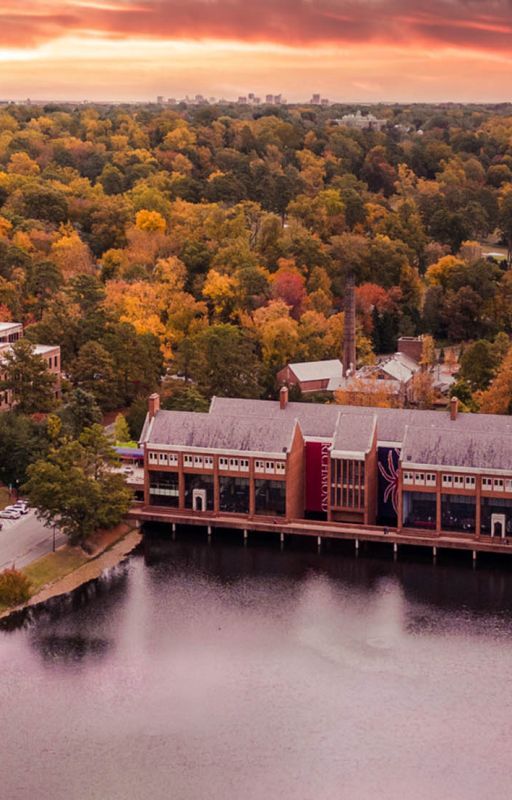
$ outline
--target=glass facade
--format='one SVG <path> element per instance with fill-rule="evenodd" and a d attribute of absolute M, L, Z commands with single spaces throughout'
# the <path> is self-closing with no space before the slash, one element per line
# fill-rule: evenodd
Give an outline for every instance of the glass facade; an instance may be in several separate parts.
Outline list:
<path fill-rule="evenodd" d="M 286 507 L 286 481 L 258 480 L 255 481 L 255 508 L 256 514 L 271 515 L 285 515 Z"/>
<path fill-rule="evenodd" d="M 168 472 L 150 471 L 149 475 L 150 485 L 150 504 L 155 505 L 163 505 L 177 507 L 179 506 L 179 487 L 178 474 L 174 472 Z"/>
<path fill-rule="evenodd" d="M 418 492 L 403 492 L 403 523 L 405 527 L 412 528 L 430 529 L 435 530 L 436 526 L 436 497 L 435 493 Z"/>
<path fill-rule="evenodd" d="M 220 510 L 226 512 L 249 514 L 249 480 L 245 478 L 236 478 L 221 476 L 219 479 L 219 489 L 220 493 L 219 504 Z"/>
<path fill-rule="evenodd" d="M 441 502 L 441 529 L 448 531 L 455 531 L 463 533 L 475 533 L 476 508 L 476 502 L 475 497 L 459 495 L 451 495 L 443 494 Z"/>
<path fill-rule="evenodd" d="M 512 500 L 486 497 L 482 499 L 481 508 L 481 534 L 488 536 L 512 536 Z M 505 516 L 505 523 L 503 531 L 502 521 L 495 517 L 493 521 L 493 515 L 501 515 Z"/>
<path fill-rule="evenodd" d="M 185 474 L 185 508 L 200 511 L 213 511 L 214 507 L 214 490 L 213 475 Z"/>

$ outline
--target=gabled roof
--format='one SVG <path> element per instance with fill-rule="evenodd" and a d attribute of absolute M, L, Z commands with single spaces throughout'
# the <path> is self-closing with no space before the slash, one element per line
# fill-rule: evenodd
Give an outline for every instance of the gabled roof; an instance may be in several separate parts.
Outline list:
<path fill-rule="evenodd" d="M 328 360 L 311 362 L 291 363 L 287 366 L 294 374 L 299 382 L 303 382 L 319 380 L 323 380 L 340 377 L 341 378 L 343 372 L 343 368 L 340 359 Z"/>
<path fill-rule="evenodd" d="M 370 451 L 373 443 L 377 421 L 376 415 L 367 415 L 355 417 L 350 414 L 340 413 L 338 419 L 335 430 L 332 450 L 331 455 L 335 458 L 353 458 L 355 457 L 364 458 L 364 455 Z"/>
<path fill-rule="evenodd" d="M 282 454 L 290 451 L 297 420 L 292 417 L 282 420 L 274 420 L 264 417 L 218 416 L 206 413 L 159 410 L 151 421 L 146 418 L 141 440 L 147 444 L 165 445 L 213 450 Z"/>
<path fill-rule="evenodd" d="M 452 421 L 448 412 L 443 411 L 349 406 L 342 405 L 300 402 L 289 402 L 285 409 L 281 409 L 279 401 L 271 401 L 233 398 L 213 398 L 210 407 L 210 415 L 225 416 L 263 417 L 268 420 L 276 418 L 282 420 L 287 418 L 298 419 L 303 435 L 307 438 L 317 439 L 333 437 L 339 413 L 360 416 L 377 416 L 377 435 L 379 443 L 395 443 L 399 446 L 403 442 L 407 427 L 426 428 L 456 432 L 460 436 L 465 436 L 471 432 L 484 433 L 495 438 L 512 433 L 512 418 L 508 416 L 464 413 L 459 413 L 456 420 Z"/>

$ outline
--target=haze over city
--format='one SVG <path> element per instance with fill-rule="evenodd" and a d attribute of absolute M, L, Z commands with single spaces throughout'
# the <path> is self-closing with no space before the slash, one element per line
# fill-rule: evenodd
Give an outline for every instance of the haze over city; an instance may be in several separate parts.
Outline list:
<path fill-rule="evenodd" d="M 512 27 L 508 2 L 404 2 L 400 0 L 366 0 L 356 3 L 341 0 L 264 0 L 254 4 L 233 0 L 177 0 L 107 0 L 64 0 L 55 3 L 50 0 L 0 0 L 0 97 L 4 99 L 71 99 L 145 101 L 159 95 L 180 97 L 186 94 L 234 98 L 251 90 L 264 97 L 267 92 L 282 93 L 290 102 L 307 101 L 315 91 L 334 100 L 366 102 L 389 101 L 474 101 L 497 102 L 508 100 L 511 64 L 510 39 Z"/>

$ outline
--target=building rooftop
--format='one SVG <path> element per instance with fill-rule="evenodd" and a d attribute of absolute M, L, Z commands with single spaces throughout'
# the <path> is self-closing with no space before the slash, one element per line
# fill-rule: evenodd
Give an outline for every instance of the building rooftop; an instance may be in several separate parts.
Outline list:
<path fill-rule="evenodd" d="M 432 426 L 428 428 L 408 427 L 404 440 L 401 457 L 403 466 L 416 465 L 436 467 L 440 466 L 470 469 L 512 471 L 512 432 L 506 433 L 468 431 L 461 437 L 459 430 L 437 429 Z"/>
<path fill-rule="evenodd" d="M 343 369 L 341 362 L 338 358 L 333 360 L 327 360 L 311 362 L 291 363 L 288 366 L 293 372 L 300 382 L 304 382 L 318 380 L 322 380 L 342 377 Z"/>
<path fill-rule="evenodd" d="M 170 445 L 202 449 L 214 450 L 280 454 L 288 452 L 291 447 L 296 423 L 296 419 L 289 415 L 284 419 L 272 419 L 250 415 L 238 416 L 231 416 L 227 414 L 216 415 L 205 413 L 159 410 L 151 422 L 147 420 L 140 440 L 148 444 Z"/>
<path fill-rule="evenodd" d="M 335 427 L 332 455 L 337 458 L 350 457 L 358 457 L 363 458 L 371 449 L 375 433 L 377 422 L 376 414 L 357 417 L 357 425 L 353 415 L 344 413 L 340 413 Z"/>
<path fill-rule="evenodd" d="M 0 322 L 0 334 L 13 328 L 23 328 L 22 323 L 16 322 Z"/>
<path fill-rule="evenodd" d="M 464 413 L 458 413 L 456 420 L 452 421 L 448 412 L 444 411 L 366 407 L 331 404 L 289 402 L 285 408 L 281 410 L 279 401 L 272 401 L 230 398 L 213 398 L 211 404 L 209 413 L 218 416 L 227 416 L 262 417 L 268 420 L 276 417 L 282 420 L 289 418 L 298 420 L 305 438 L 333 438 L 339 414 L 343 413 L 357 417 L 366 417 L 375 415 L 377 419 L 377 436 L 380 444 L 391 443 L 399 445 L 403 442 L 407 428 L 427 428 L 433 430 L 446 430 L 465 435 L 473 432 L 487 434 L 496 438 L 502 435 L 512 434 L 512 418 L 507 416 Z"/>

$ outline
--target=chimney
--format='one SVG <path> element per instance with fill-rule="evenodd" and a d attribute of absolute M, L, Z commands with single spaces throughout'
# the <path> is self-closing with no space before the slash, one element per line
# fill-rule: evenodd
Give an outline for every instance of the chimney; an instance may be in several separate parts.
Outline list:
<path fill-rule="evenodd" d="M 148 411 L 150 419 L 154 418 L 156 414 L 160 409 L 160 396 L 158 393 L 154 393 L 149 396 L 148 403 Z"/>
<path fill-rule="evenodd" d="M 288 401 L 289 392 L 287 387 L 286 386 L 282 386 L 280 390 L 279 398 L 280 400 L 280 409 L 283 410 L 287 407 Z"/>
<path fill-rule="evenodd" d="M 349 275 L 346 282 L 344 302 L 344 332 L 343 355 L 343 374 L 346 378 L 350 373 L 352 366 L 356 364 L 356 319 L 355 296 L 355 281 L 353 275 Z"/>
<path fill-rule="evenodd" d="M 457 397 L 453 396 L 450 401 L 450 420 L 455 421 L 457 417 L 458 412 L 458 408 L 459 402 Z"/>

